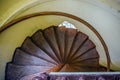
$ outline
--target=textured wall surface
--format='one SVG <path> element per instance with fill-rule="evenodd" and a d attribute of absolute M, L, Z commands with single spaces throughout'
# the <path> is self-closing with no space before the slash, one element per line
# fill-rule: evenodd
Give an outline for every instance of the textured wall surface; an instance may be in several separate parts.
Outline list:
<path fill-rule="evenodd" d="M 119 45 L 120 37 L 119 38 L 120 30 L 120 16 L 118 12 L 119 8 L 120 10 L 119 0 L 115 0 L 119 2 L 113 2 L 113 0 L 92 0 L 90 3 L 90 0 L 39 0 L 41 1 L 35 0 L 1 0 L 0 5 L 0 25 L 3 25 L 13 19 L 18 18 L 25 15 L 37 12 L 48 11 L 56 11 L 63 12 L 67 13 L 72 14 L 83 19 L 92 25 L 101 35 L 105 41 L 108 47 L 112 61 L 111 68 L 115 70 L 120 70 L 120 53 L 119 55 L 120 49 L 120 43 Z M 81 24 L 80 24 L 77 22 L 67 18 L 59 17 L 51 17 L 47 16 L 45 17 L 39 17 L 36 19 L 32 19 L 25 21 L 13 26 L 7 30 L 0 34 L 0 64 L 3 64 L 1 65 L 0 66 L 0 80 L 4 80 L 4 75 L 6 62 L 11 61 L 15 48 L 20 46 L 26 36 L 33 34 L 37 29 L 48 27 L 50 25 L 57 25 L 63 22 L 64 20 L 68 21 L 73 24 L 78 27 L 77 28 L 90 36 L 90 37 L 95 43 L 98 47 L 97 48 L 100 53 L 104 54 L 104 53 L 103 49 L 99 49 L 99 48 L 101 45 L 99 42 L 99 41 L 92 32 L 87 29 Z M 107 64 L 103 61 L 106 61 L 105 56 L 106 55 L 101 55 L 102 57 L 100 64 L 104 65 Z M 79 25 L 81 26 L 83 27 L 79 27 Z M 100 3 L 102 2 L 103 4 Z"/>

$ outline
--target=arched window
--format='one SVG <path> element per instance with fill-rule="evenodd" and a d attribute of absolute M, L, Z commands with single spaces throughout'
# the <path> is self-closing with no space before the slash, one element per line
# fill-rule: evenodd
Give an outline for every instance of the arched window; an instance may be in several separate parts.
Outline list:
<path fill-rule="evenodd" d="M 67 28 L 72 28 L 77 29 L 75 26 L 67 21 L 65 21 L 58 26 L 65 26 Z"/>

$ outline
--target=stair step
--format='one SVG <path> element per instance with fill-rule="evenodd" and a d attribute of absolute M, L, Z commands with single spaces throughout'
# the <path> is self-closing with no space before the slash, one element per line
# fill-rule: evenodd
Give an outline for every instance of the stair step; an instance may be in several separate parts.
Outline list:
<path fill-rule="evenodd" d="M 6 79 L 4 80 L 20 80 L 21 77 L 22 79 L 22 77 L 30 75 L 41 72 L 42 73 L 43 73 L 48 70 L 52 68 L 53 67 L 45 66 L 21 66 L 10 63 L 8 63 L 6 69 Z"/>
<path fill-rule="evenodd" d="M 14 57 L 12 61 L 13 64 L 24 66 L 26 65 L 30 65 L 43 66 L 55 66 L 53 64 L 40 58 L 33 56 L 25 52 L 18 48 L 17 48 L 14 54 Z"/>
<path fill-rule="evenodd" d="M 50 56 L 47 54 L 45 53 L 47 52 L 45 52 L 34 44 L 29 37 L 27 37 L 21 47 L 21 49 L 30 54 L 39 58 L 44 59 L 44 60 L 52 63 L 53 64 L 57 64 L 55 60 Z"/>

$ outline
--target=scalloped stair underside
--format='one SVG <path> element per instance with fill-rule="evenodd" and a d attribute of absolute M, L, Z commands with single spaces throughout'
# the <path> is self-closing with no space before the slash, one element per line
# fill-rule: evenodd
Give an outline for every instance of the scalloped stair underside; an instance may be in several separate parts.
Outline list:
<path fill-rule="evenodd" d="M 46 73 L 53 72 L 95 72 L 99 71 L 99 55 L 94 44 L 89 38 L 87 35 L 81 32 L 76 29 L 71 28 L 67 28 L 63 26 L 61 27 L 55 26 L 51 26 L 43 30 L 39 30 L 30 37 L 28 37 L 26 38 L 21 46 L 15 50 L 14 55 L 12 61 L 7 64 L 6 69 L 6 80 L 19 80 L 23 77 L 39 73 L 41 73 L 48 72 Z"/>

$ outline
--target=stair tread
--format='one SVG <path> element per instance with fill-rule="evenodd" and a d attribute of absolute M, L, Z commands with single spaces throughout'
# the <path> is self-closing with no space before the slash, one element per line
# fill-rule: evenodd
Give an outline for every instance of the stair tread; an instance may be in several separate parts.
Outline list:
<path fill-rule="evenodd" d="M 13 63 L 17 65 L 38 65 L 49 66 L 53 66 L 55 65 L 47 61 L 37 57 L 31 55 L 25 52 L 18 48 L 17 48 L 14 54 L 14 57 L 12 63 Z"/>
<path fill-rule="evenodd" d="M 40 30 L 36 32 L 32 37 L 33 42 L 44 51 L 45 51 L 46 55 L 47 54 L 58 63 L 59 61 L 52 49 L 46 40 L 41 30 Z"/>
<path fill-rule="evenodd" d="M 45 66 L 21 66 L 10 63 L 8 63 L 6 69 L 7 70 L 6 75 L 6 80 L 18 80 L 23 77 L 29 75 L 41 72 L 42 73 L 43 73 L 52 68 L 53 67 Z"/>
<path fill-rule="evenodd" d="M 45 60 L 54 64 L 57 64 L 55 60 L 47 54 L 45 53 L 47 52 L 45 52 L 34 44 L 29 37 L 27 37 L 21 47 L 21 49 L 28 53 L 32 55 L 40 58 Z"/>
<path fill-rule="evenodd" d="M 57 26 L 52 26 L 48 28 L 43 31 L 44 35 L 44 36 L 48 42 L 54 52 L 54 53 L 58 59 L 60 64 L 61 60 L 60 52 L 56 38 L 55 29 L 53 29 Z"/>

